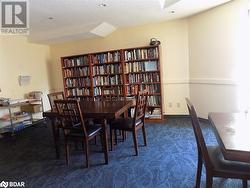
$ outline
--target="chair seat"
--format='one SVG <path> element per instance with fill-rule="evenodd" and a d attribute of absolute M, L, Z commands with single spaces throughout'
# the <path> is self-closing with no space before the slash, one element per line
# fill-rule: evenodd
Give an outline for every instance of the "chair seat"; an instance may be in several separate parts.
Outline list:
<path fill-rule="evenodd" d="M 230 161 L 225 159 L 219 147 L 213 146 L 207 146 L 208 150 L 209 156 L 213 165 L 215 171 L 224 172 L 229 174 L 232 173 L 233 170 L 235 175 L 235 173 L 239 174 L 243 174 L 245 175 L 247 171 L 250 177 L 250 163 L 247 163 L 235 161 Z"/>
<path fill-rule="evenodd" d="M 110 128 L 114 129 L 127 130 L 131 130 L 133 127 L 133 118 L 119 118 L 117 119 L 116 119 L 110 123 Z M 135 126 L 137 126 L 141 124 L 142 123 L 141 119 L 140 119 L 136 121 Z"/>
<path fill-rule="evenodd" d="M 95 135 L 99 132 L 100 132 L 102 128 L 101 126 L 92 125 L 90 126 L 86 126 L 86 130 L 88 137 L 91 137 Z M 81 127 L 78 127 L 74 129 L 71 129 L 69 133 L 68 132 L 67 137 L 83 137 L 84 135 L 82 129 L 81 131 Z"/>

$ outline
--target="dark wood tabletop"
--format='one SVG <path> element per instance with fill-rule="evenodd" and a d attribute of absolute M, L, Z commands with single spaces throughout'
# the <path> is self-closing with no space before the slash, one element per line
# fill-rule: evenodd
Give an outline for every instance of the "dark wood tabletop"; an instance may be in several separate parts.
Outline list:
<path fill-rule="evenodd" d="M 101 118 L 114 119 L 118 117 L 124 112 L 132 105 L 134 101 L 132 100 L 125 100 L 121 101 L 80 101 L 81 109 L 85 118 Z M 50 117 L 57 116 L 57 112 L 52 110 L 53 111 L 50 110 L 48 111 L 43 112 L 43 116 L 46 117 Z"/>
<path fill-rule="evenodd" d="M 250 114 L 248 113 L 209 113 L 208 119 L 209 119 L 215 130 L 215 133 L 225 159 L 238 161 L 245 162 L 249 162 L 250 164 Z"/>

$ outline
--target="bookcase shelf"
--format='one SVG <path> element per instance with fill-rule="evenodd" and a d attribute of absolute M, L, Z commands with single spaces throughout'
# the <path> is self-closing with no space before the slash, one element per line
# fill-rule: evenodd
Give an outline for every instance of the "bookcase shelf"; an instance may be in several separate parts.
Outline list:
<path fill-rule="evenodd" d="M 72 98 L 74 97 L 82 99 L 87 98 L 93 98 L 93 99 L 104 96 L 103 91 L 108 87 L 115 87 L 117 92 L 117 93 L 113 95 L 125 97 L 134 97 L 138 90 L 142 90 L 146 89 L 149 91 L 148 102 L 148 112 L 147 117 L 150 119 L 162 119 L 162 105 L 161 82 L 160 60 L 159 55 L 159 46 L 143 46 L 145 47 L 140 47 L 107 51 L 85 54 L 63 57 L 61 59 L 61 63 L 65 96 Z"/>

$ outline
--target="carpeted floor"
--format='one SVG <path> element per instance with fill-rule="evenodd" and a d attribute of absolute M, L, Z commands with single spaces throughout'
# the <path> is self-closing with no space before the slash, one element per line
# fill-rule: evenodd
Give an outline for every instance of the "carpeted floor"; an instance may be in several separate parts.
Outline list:
<path fill-rule="evenodd" d="M 25 187 L 45 188 L 52 187 L 89 188 L 87 187 L 113 188 L 127 187 L 132 188 L 140 188 L 144 187 L 151 188 L 194 188 L 195 182 L 197 159 L 197 153 L 195 139 L 189 118 L 169 118 L 164 124 L 151 123 L 146 125 L 147 133 L 148 147 L 139 147 L 139 157 L 134 156 L 133 144 L 131 134 L 125 142 L 120 142 L 109 154 L 110 161 L 108 165 L 103 165 L 104 161 L 104 156 L 100 149 L 100 145 L 91 145 L 91 166 L 88 170 L 84 166 L 84 156 L 82 150 L 76 151 L 72 146 L 70 158 L 71 160 L 70 166 L 66 166 L 62 141 L 61 157 L 58 161 L 55 158 L 52 135 L 50 126 L 46 127 L 42 125 L 29 128 L 21 132 L 17 136 L 10 138 L 5 138 L 0 140 L 0 181 L 25 181 Z M 241 180 L 214 178 L 214 188 L 226 188 L 241 187 Z M 213 133 L 208 124 L 202 123 L 203 128 L 207 143 L 211 145 L 217 144 Z M 201 188 L 205 186 L 205 177 L 203 172 Z M 143 144 L 141 133 L 139 135 L 139 143 Z"/>

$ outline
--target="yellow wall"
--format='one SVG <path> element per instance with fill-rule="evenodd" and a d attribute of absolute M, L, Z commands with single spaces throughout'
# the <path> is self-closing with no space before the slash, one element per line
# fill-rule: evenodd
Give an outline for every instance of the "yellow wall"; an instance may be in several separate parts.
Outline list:
<path fill-rule="evenodd" d="M 46 94 L 49 92 L 63 90 L 62 75 L 60 61 L 60 57 L 64 56 L 116 49 L 133 47 L 146 46 L 149 42 L 150 38 L 158 38 L 161 42 L 161 60 L 163 99 L 163 110 L 164 114 L 187 114 L 184 98 L 189 96 L 196 106 L 200 116 L 206 118 L 209 111 L 231 111 L 238 108 L 236 80 L 237 67 L 246 67 L 241 64 L 243 55 L 246 51 L 243 44 L 247 41 L 242 32 L 244 29 L 245 20 L 247 13 L 247 4 L 248 0 L 236 0 L 226 4 L 193 16 L 187 19 L 151 24 L 128 28 L 123 28 L 119 29 L 107 37 L 74 41 L 47 46 L 28 43 L 25 37 L 0 36 L 0 87 L 2 90 L 0 96 L 16 98 L 22 98 L 25 93 L 35 90 L 41 90 Z M 18 85 L 18 77 L 20 74 L 32 76 L 30 85 L 22 87 Z M 180 107 L 176 104 L 179 103 Z"/>
<path fill-rule="evenodd" d="M 248 19 L 248 0 L 236 0 L 192 17 L 188 19 L 189 29 L 189 54 L 190 76 L 190 96 L 198 111 L 201 117 L 207 118 L 208 112 L 215 111 L 235 111 L 239 109 L 239 104 L 237 100 L 238 92 L 238 76 L 244 72 L 238 73 L 238 68 L 250 70 L 245 66 L 249 64 L 249 60 L 244 66 L 244 57 L 250 51 L 246 44 L 248 42 L 249 32 L 246 32 L 249 26 Z"/>
<path fill-rule="evenodd" d="M 50 45 L 52 61 L 50 69 L 52 87 L 56 91 L 63 90 L 62 75 L 60 61 L 60 57 L 70 55 L 101 51 L 124 48 L 144 46 L 149 44 L 149 39 L 155 37 L 161 41 L 161 56 L 163 92 L 164 98 L 163 96 L 164 108 L 162 112 L 170 114 L 181 114 L 186 112 L 186 107 L 184 101 L 184 97 L 189 96 L 189 89 L 187 81 L 189 76 L 188 53 L 188 30 L 187 19 L 174 21 L 152 24 L 128 28 L 119 29 L 107 37 L 101 38 L 70 42 L 61 44 Z M 180 103 L 180 107 L 177 107 L 177 103 Z"/>
<path fill-rule="evenodd" d="M 48 46 L 29 43 L 27 42 L 27 38 L 23 36 L 0 36 L 0 87 L 2 91 L 0 93 L 0 97 L 9 97 L 14 99 L 18 98 L 24 98 L 24 95 L 32 91 L 41 91 L 45 94 L 43 96 L 45 99 L 45 109 L 49 108 L 46 94 L 49 92 L 49 86 L 48 67 L 50 55 Z M 23 86 L 19 86 L 18 77 L 20 75 L 27 75 L 31 76 L 30 84 Z"/>

